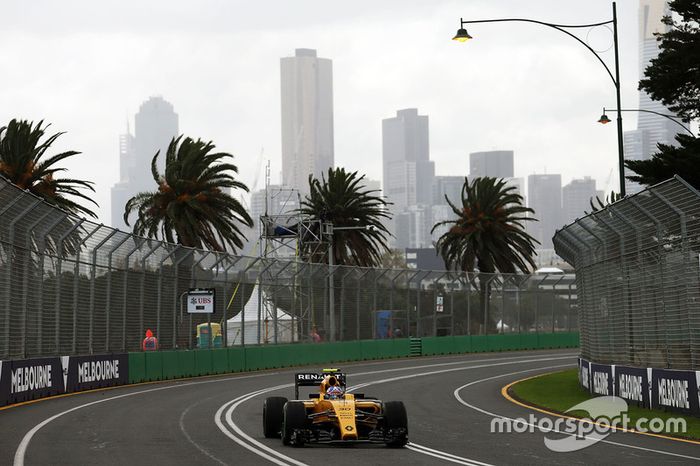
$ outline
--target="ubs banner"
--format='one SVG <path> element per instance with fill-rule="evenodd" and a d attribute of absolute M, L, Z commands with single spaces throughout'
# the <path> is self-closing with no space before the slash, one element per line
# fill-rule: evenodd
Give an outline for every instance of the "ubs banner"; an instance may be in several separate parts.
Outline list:
<path fill-rule="evenodd" d="M 54 395 L 69 392 L 120 385 L 128 383 L 128 354 L 111 354 L 105 355 L 43 358 L 0 362 L 0 406 Z"/>

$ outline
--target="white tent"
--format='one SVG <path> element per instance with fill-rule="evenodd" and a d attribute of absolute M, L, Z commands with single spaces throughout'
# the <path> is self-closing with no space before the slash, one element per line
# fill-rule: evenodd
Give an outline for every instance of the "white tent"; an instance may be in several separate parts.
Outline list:
<path fill-rule="evenodd" d="M 499 320 L 496 325 L 497 329 L 499 333 L 504 333 L 510 330 L 510 326 L 506 324 L 501 320 Z"/>
<path fill-rule="evenodd" d="M 277 343 L 285 343 L 295 341 L 297 333 L 292 317 L 279 308 L 275 308 L 264 292 L 262 292 L 262 305 L 260 311 L 260 323 L 258 319 L 259 311 L 258 307 L 259 297 L 258 286 L 256 285 L 243 311 L 227 321 L 227 342 L 229 346 L 245 344 L 258 344 L 258 329 L 260 333 L 260 343 L 275 343 L 275 313 L 277 320 Z"/>

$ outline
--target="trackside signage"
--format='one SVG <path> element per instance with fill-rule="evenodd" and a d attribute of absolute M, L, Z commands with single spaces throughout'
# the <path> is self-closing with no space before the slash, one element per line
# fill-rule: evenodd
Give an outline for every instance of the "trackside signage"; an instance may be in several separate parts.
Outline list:
<path fill-rule="evenodd" d="M 6 404 L 10 404 L 58 394 L 64 392 L 64 383 L 62 372 L 61 359 L 57 357 L 11 361 L 3 361 L 0 374 L 0 400 Z"/>
<path fill-rule="evenodd" d="M 66 392 L 78 391 L 126 384 L 128 381 L 128 354 L 111 354 L 109 355 L 77 356 L 68 358 L 66 388 Z"/>
<path fill-rule="evenodd" d="M 615 374 L 615 395 L 639 406 L 650 407 L 649 378 L 647 369 L 622 366 L 615 366 L 614 372 Z"/>
<path fill-rule="evenodd" d="M 659 369 L 652 369 L 651 388 L 652 406 L 655 408 L 664 408 L 695 413 L 700 413 L 698 398 L 698 385 L 696 373 L 692 371 L 682 371 Z"/>
<path fill-rule="evenodd" d="M 583 359 L 579 358 L 579 381 L 581 386 L 585 389 L 590 392 L 590 363 Z"/>
<path fill-rule="evenodd" d="M 590 390 L 592 394 L 607 396 L 613 396 L 613 384 L 612 367 L 608 365 L 605 365 L 590 363 L 590 375 L 591 381 Z"/>
<path fill-rule="evenodd" d="M 582 387 L 593 394 L 604 396 L 615 396 L 643 407 L 696 414 L 700 414 L 700 371 L 688 371 L 664 369 L 629 367 L 591 363 L 580 357 L 579 362 L 579 382 Z"/>
<path fill-rule="evenodd" d="M 12 404 L 39 398 L 70 392 L 120 385 L 128 383 L 128 354 L 123 354 L 41 358 L 0 362 L 0 405 Z"/>

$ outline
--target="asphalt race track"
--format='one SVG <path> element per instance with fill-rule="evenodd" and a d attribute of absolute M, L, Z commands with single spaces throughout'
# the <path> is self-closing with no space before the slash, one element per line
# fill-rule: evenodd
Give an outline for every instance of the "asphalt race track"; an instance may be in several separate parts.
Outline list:
<path fill-rule="evenodd" d="M 570 453 L 556 453 L 545 447 L 544 438 L 561 438 L 562 434 L 538 432 L 526 433 L 489 433 L 493 417 L 526 417 L 533 412 L 502 398 L 501 388 L 509 382 L 540 373 L 575 366 L 575 352 L 571 350 L 474 354 L 435 358 L 420 358 L 351 364 L 340 366 L 348 375 L 348 384 L 363 393 L 385 400 L 404 400 L 409 414 L 409 445 L 402 449 L 391 449 L 378 445 L 284 447 L 279 439 L 265 439 L 262 434 L 262 399 L 274 395 L 292 397 L 293 370 L 259 372 L 126 387 L 52 399 L 0 411 L 0 465 L 86 464 L 121 465 L 279 464 L 290 465 L 455 464 L 471 465 L 508 464 L 630 464 L 691 463 L 700 460 L 700 448 L 696 445 L 659 438 L 619 432 L 585 449 Z"/>

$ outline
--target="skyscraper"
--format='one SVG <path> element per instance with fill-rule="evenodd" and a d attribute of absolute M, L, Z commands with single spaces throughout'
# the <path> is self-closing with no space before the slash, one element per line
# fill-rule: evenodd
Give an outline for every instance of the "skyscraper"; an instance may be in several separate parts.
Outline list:
<path fill-rule="evenodd" d="M 282 181 L 284 185 L 300 191 L 302 195 L 309 193 L 308 177 L 311 173 L 318 178 L 334 165 L 333 106 L 332 63 L 330 59 L 318 58 L 315 49 L 295 49 L 295 57 L 286 57 L 280 59 L 281 71 L 282 160 Z"/>
<path fill-rule="evenodd" d="M 482 177 L 510 178 L 514 176 L 514 155 L 513 151 L 501 150 L 496 151 L 486 151 L 470 153 L 470 171 L 469 175 L 470 179 Z"/>
<path fill-rule="evenodd" d="M 562 224 L 572 223 L 575 219 L 580 218 L 587 212 L 591 211 L 591 199 L 596 197 L 597 193 L 595 180 L 588 176 L 581 179 L 574 179 L 562 188 L 562 207 L 563 213 Z"/>
<path fill-rule="evenodd" d="M 111 194 L 111 210 L 112 226 L 122 230 L 130 230 L 123 221 L 124 207 L 129 198 L 142 191 L 150 191 L 155 190 L 156 186 L 151 174 L 151 162 L 154 155 L 160 151 L 159 166 L 162 173 L 164 166 L 165 153 L 172 138 L 177 137 L 179 130 L 179 119 L 172 105 L 161 97 L 151 97 L 140 106 L 139 112 L 135 116 L 135 134 L 131 135 L 127 124 L 127 133 L 120 136 L 119 142 L 120 160 L 120 171 L 119 182 L 112 187 Z M 131 222 L 133 226 L 133 216 Z"/>
<path fill-rule="evenodd" d="M 434 162 L 429 160 L 429 131 L 427 115 L 418 115 L 417 108 L 398 110 L 396 117 L 384 119 L 382 123 L 383 151 L 383 192 L 388 201 L 392 202 L 390 209 L 393 213 L 398 213 L 413 205 L 432 205 L 433 198 Z"/>
<path fill-rule="evenodd" d="M 638 129 L 625 132 L 624 143 L 625 159 L 648 160 L 657 151 L 657 143 L 673 144 L 678 127 L 670 120 L 650 113 L 638 112 Z M 663 16 L 669 14 L 666 0 L 639 0 L 639 77 L 643 77 L 646 68 L 652 59 L 657 57 L 659 53 L 659 44 L 654 34 L 666 32 L 668 27 L 661 22 Z M 646 92 L 639 91 L 639 109 L 652 111 L 665 114 L 672 114 L 661 102 L 652 100 Z M 626 194 L 632 194 L 638 192 L 642 189 L 639 184 L 626 181 Z"/>
<path fill-rule="evenodd" d="M 467 177 L 461 176 L 435 176 L 433 187 L 433 205 L 447 205 L 445 198 L 446 195 L 453 204 L 459 205 L 461 200 L 461 191 Z"/>
<path fill-rule="evenodd" d="M 560 228 L 563 224 L 561 218 L 562 198 L 561 175 L 557 174 L 548 175 L 546 174 L 534 174 L 528 176 L 528 206 L 534 210 L 533 216 L 539 221 L 528 222 L 527 228 L 529 233 L 540 242 L 538 249 L 553 249 L 552 238 L 556 230 Z"/>

